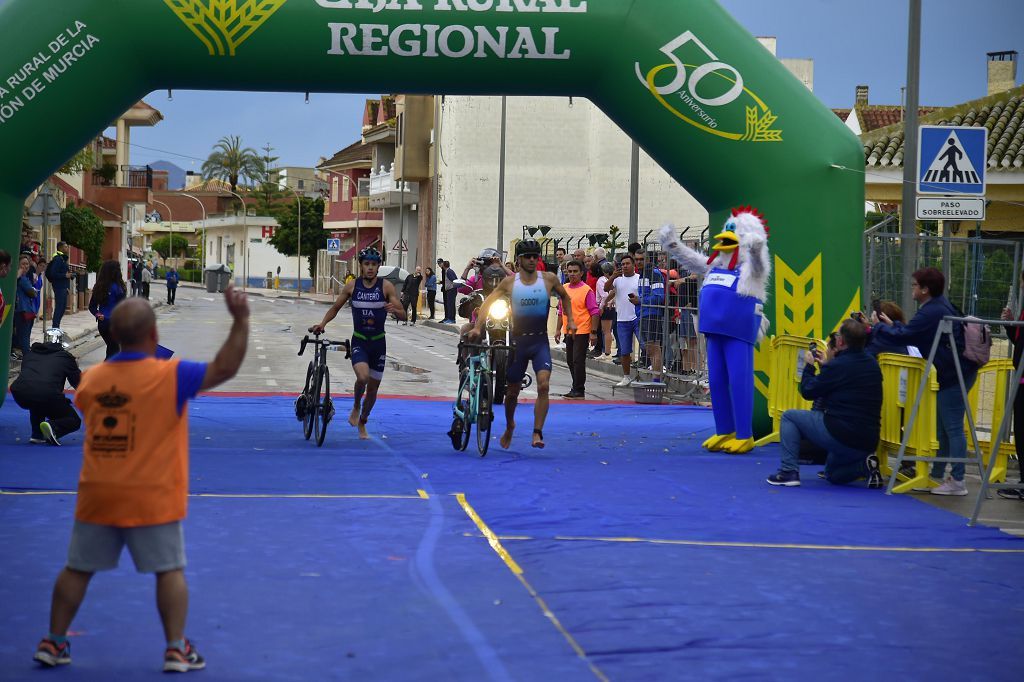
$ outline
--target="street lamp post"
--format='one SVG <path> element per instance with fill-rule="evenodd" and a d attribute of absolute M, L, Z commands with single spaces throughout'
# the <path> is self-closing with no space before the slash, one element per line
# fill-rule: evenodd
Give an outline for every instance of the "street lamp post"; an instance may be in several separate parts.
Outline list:
<path fill-rule="evenodd" d="M 168 225 L 169 237 L 169 247 L 170 251 L 169 258 L 173 260 L 173 213 L 170 207 L 166 203 L 153 199 L 152 203 L 161 205 L 168 210 L 168 216 L 170 221 Z"/>
<path fill-rule="evenodd" d="M 302 257 L 301 250 L 301 198 L 297 190 L 279 180 L 276 184 L 279 186 L 292 191 L 296 198 L 297 204 L 298 225 L 297 234 L 297 297 L 301 299 L 301 261 Z"/>
<path fill-rule="evenodd" d="M 242 205 L 243 213 L 243 242 L 244 250 L 242 251 L 243 265 L 243 291 L 247 290 L 247 272 L 248 260 L 247 256 L 248 250 L 248 237 L 246 215 L 247 217 L 247 210 L 244 200 L 241 195 L 228 189 L 228 193 L 239 199 Z"/>
<path fill-rule="evenodd" d="M 202 230 L 202 246 L 201 250 L 202 256 L 202 270 L 205 271 L 206 263 L 206 254 L 207 250 L 206 239 L 206 223 L 207 217 L 205 205 L 196 197 L 186 193 L 183 193 L 178 196 L 184 196 L 197 202 L 201 208 L 203 217 Z"/>

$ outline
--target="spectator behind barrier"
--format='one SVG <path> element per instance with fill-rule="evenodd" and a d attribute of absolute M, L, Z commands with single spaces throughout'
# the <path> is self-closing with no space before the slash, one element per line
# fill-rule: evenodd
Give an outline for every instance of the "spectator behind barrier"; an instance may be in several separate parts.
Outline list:
<path fill-rule="evenodd" d="M 895 353 L 899 355 L 912 355 L 917 358 L 922 357 L 917 347 L 887 343 L 881 340 L 875 332 L 875 327 L 871 327 L 868 333 L 868 344 L 865 350 L 871 355 L 877 358 L 880 353 Z M 878 307 L 880 312 L 891 320 L 894 327 L 902 328 L 906 322 L 903 311 L 894 301 L 882 301 Z"/>
<path fill-rule="evenodd" d="M 953 331 L 956 347 L 952 347 L 948 335 L 941 338 L 934 360 L 939 387 L 937 398 L 937 418 L 939 446 L 936 457 L 965 459 L 967 451 L 964 423 L 966 407 L 959 384 L 953 352 L 958 354 L 966 389 L 970 390 L 976 379 L 978 366 L 961 355 L 965 345 L 963 324 L 954 322 Z M 895 325 L 892 319 L 885 314 L 873 314 L 872 321 L 881 321 L 875 327 L 875 335 L 881 342 L 893 345 L 916 346 L 925 354 L 929 353 L 939 326 L 945 316 L 962 316 L 944 295 L 945 279 L 941 271 L 928 267 L 912 273 L 912 296 L 921 306 L 916 314 L 906 326 Z M 937 486 L 930 490 L 933 494 L 963 496 L 968 494 L 964 479 L 965 468 L 962 462 L 952 464 L 952 478 L 939 484 L 945 473 L 946 462 L 934 462 L 931 474 Z"/>
<path fill-rule="evenodd" d="M 783 452 L 780 470 L 766 480 L 772 486 L 800 486 L 799 457 L 802 438 L 828 451 L 823 477 L 835 484 L 849 483 L 863 477 L 868 477 L 868 487 L 881 488 L 882 481 L 875 452 L 880 434 L 882 400 L 882 374 L 876 360 L 864 351 L 868 330 L 858 320 L 848 319 L 841 325 L 834 358 L 830 360 L 818 351 L 805 354 L 806 362 L 800 381 L 800 393 L 807 400 L 825 399 L 824 410 L 787 410 L 783 415 L 780 428 L 780 440 Z M 815 362 L 821 363 L 821 373 L 817 374 Z"/>

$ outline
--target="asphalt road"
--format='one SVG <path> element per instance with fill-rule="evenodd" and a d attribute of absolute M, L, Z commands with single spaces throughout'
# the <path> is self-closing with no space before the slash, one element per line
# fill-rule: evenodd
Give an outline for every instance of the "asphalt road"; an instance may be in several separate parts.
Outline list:
<path fill-rule="evenodd" d="M 249 350 L 238 376 L 220 387 L 219 391 L 289 393 L 301 391 L 309 356 L 297 357 L 299 342 L 307 328 L 321 319 L 327 308 L 326 304 L 303 299 L 251 296 L 252 321 Z M 388 364 L 381 390 L 382 395 L 396 395 L 453 398 L 457 387 L 457 371 L 454 361 L 456 335 L 450 331 L 422 325 L 410 326 L 388 323 Z M 179 357 L 203 361 L 211 361 L 227 333 L 229 319 L 221 297 L 198 289 L 180 288 L 176 305 L 157 308 L 161 344 L 175 351 Z M 1024 536 L 1024 503 L 999 499 L 993 493 L 993 499 L 986 503 L 980 522 L 1019 536 Z M 915 496 L 927 503 L 967 517 L 971 515 L 980 481 L 977 473 L 968 468 L 966 480 L 971 494 L 966 497 L 942 497 L 924 494 Z M 349 363 L 340 353 L 329 357 L 333 395 L 351 394 L 353 377 Z M 592 400 L 611 400 L 614 380 L 598 374 L 590 374 L 587 383 L 587 399 Z M 98 337 L 74 349 L 83 369 L 104 360 L 104 348 Z M 556 400 L 571 387 L 567 366 L 556 361 L 552 381 L 552 396 Z M 328 328 L 329 336 L 336 339 L 349 338 L 352 330 L 350 311 L 345 308 Z M 531 388 L 522 392 L 524 398 L 536 398 L 536 392 Z M 620 393 L 618 399 L 630 396 Z M 163 296 L 162 289 L 154 295 Z"/>
<path fill-rule="evenodd" d="M 299 342 L 309 326 L 320 321 L 327 308 L 325 304 L 303 299 L 250 296 L 250 307 L 252 311 L 250 345 L 244 362 L 237 376 L 217 389 L 221 391 L 260 392 L 301 392 L 310 353 L 298 358 Z M 387 327 L 387 364 L 381 394 L 454 398 L 458 377 L 454 360 L 457 338 L 454 333 L 422 325 L 408 326 L 391 322 Z M 156 310 L 161 344 L 175 351 L 177 357 L 203 361 L 212 360 L 227 334 L 230 321 L 220 295 L 189 288 L 179 288 L 176 306 L 166 306 Z M 350 362 L 341 353 L 329 355 L 333 394 L 351 394 L 353 378 Z M 611 399 L 613 380 L 593 373 L 587 379 L 587 398 L 593 400 Z M 104 347 L 97 339 L 75 349 L 83 369 L 104 360 Z M 350 309 L 345 308 L 328 327 L 328 336 L 333 339 L 350 339 L 352 328 Z M 552 397 L 556 398 L 569 391 L 571 384 L 568 368 L 556 361 L 552 379 Z M 536 391 L 531 387 L 520 394 L 525 398 L 536 398 Z"/>

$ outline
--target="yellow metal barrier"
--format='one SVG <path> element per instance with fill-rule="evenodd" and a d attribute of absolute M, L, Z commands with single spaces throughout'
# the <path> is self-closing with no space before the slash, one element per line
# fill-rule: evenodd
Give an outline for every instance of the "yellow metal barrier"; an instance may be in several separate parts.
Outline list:
<path fill-rule="evenodd" d="M 898 452 L 904 433 L 904 428 L 916 398 L 926 363 L 924 359 L 898 354 L 883 353 L 877 357 L 883 376 L 883 398 L 878 455 L 883 475 L 890 477 L 892 470 L 888 460 L 890 455 Z M 935 371 L 933 367 L 920 404 L 917 417 L 907 443 L 906 454 L 914 456 L 933 456 L 938 449 L 936 412 L 938 385 Z M 914 464 L 915 472 L 914 477 L 898 474 L 899 482 L 891 492 L 902 493 L 917 488 L 925 488 L 930 486 L 929 472 L 932 464 L 917 460 Z"/>
<path fill-rule="evenodd" d="M 1005 413 L 1008 382 L 1012 378 L 1014 369 L 1011 360 L 1007 359 L 991 360 L 979 370 L 977 379 L 969 394 L 969 408 L 974 418 L 975 425 L 980 428 L 982 422 L 979 407 L 983 385 L 994 382 L 994 393 L 992 397 L 991 420 L 984 420 L 991 425 L 988 439 L 979 438 L 984 463 L 987 468 L 992 454 L 992 430 L 998 429 Z M 1015 451 L 1008 432 L 996 455 L 996 462 L 988 480 L 992 483 L 1005 483 L 1008 457 Z M 965 416 L 965 430 L 969 448 L 974 449 L 974 440 Z"/>
<path fill-rule="evenodd" d="M 773 422 L 773 431 L 756 442 L 756 447 L 779 442 L 779 431 L 783 412 L 792 409 L 810 409 L 812 403 L 801 396 L 799 390 L 800 379 L 805 366 L 804 357 L 810 343 L 814 342 L 823 353 L 826 345 L 818 340 L 802 337 L 782 335 L 772 337 L 769 348 L 769 375 L 768 410 Z"/>

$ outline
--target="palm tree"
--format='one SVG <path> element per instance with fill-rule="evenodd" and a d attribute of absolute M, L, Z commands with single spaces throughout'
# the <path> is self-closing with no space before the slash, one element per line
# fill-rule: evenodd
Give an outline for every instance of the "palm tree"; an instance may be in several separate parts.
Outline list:
<path fill-rule="evenodd" d="M 264 165 L 257 151 L 248 147 L 242 148 L 239 135 L 228 135 L 220 139 L 207 159 L 203 164 L 201 171 L 204 177 L 211 179 L 219 179 L 229 182 L 232 192 L 237 189 L 239 178 L 245 178 L 254 182 L 261 181 L 265 173 Z"/>

